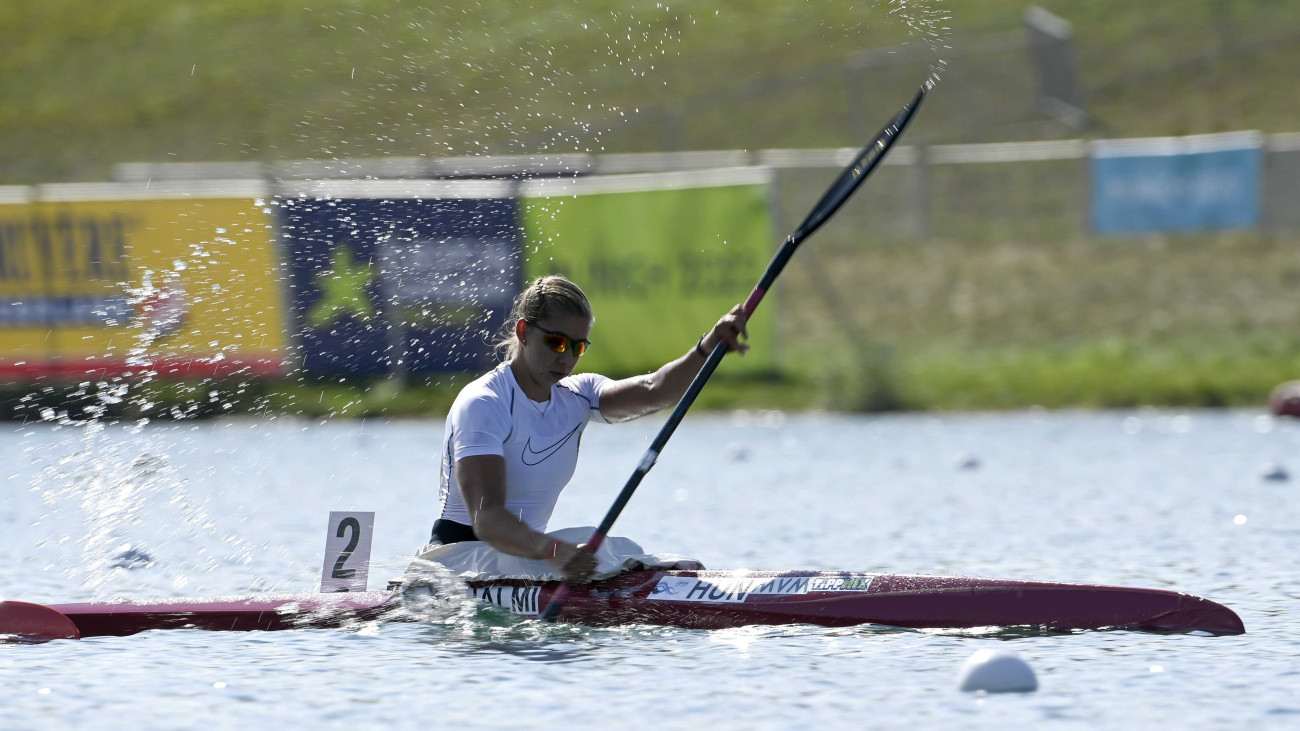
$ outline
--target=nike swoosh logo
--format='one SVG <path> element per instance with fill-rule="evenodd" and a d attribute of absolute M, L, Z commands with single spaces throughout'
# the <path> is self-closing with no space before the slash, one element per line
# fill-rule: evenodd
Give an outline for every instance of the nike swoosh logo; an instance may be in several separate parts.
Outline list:
<path fill-rule="evenodd" d="M 534 450 L 531 446 L 531 437 L 526 442 L 523 450 L 521 454 L 521 458 L 524 464 L 529 466 L 533 466 L 541 463 L 560 450 L 580 429 L 580 424 L 555 443 L 540 450 Z M 534 461 L 529 461 L 531 456 Z"/>

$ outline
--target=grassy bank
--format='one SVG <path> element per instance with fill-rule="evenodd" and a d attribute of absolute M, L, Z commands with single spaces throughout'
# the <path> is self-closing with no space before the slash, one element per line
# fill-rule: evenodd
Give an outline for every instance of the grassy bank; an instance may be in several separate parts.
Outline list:
<path fill-rule="evenodd" d="M 827 345 L 817 360 L 768 378 L 739 378 L 716 374 L 697 401 L 693 411 L 749 410 L 872 412 L 899 410 L 945 411 L 1041 408 L 1226 407 L 1263 407 L 1273 385 L 1300 377 L 1300 341 L 1252 350 L 1249 342 L 1226 343 L 1221 349 L 1140 347 L 1118 340 L 1066 349 L 1023 348 L 959 350 L 941 349 L 903 353 L 882 344 L 866 349 Z M 51 389 L 11 386 L 0 391 L 0 418 L 28 422 L 96 417 L 126 423 L 199 419 L 245 414 L 276 415 L 297 418 L 442 418 L 469 374 L 422 383 L 370 382 L 212 382 L 154 385 L 133 388 L 127 401 L 105 407 L 96 387 Z"/>
<path fill-rule="evenodd" d="M 962 240 L 936 236 L 919 242 L 897 232 L 907 227 L 890 218 L 889 179 L 886 175 L 800 249 L 764 305 L 779 312 L 776 342 L 755 342 L 755 348 L 776 348 L 782 363 L 781 378 L 737 378 L 724 365 L 700 397 L 698 409 L 824 409 L 849 411 L 1164 406 L 1263 406 L 1273 385 L 1300 377 L 1300 296 L 1300 240 L 1291 235 L 1255 233 L 1113 239 L 1090 237 L 1070 212 L 1050 205 L 1051 216 L 950 212 L 968 223 Z M 306 416 L 418 416 L 443 414 L 469 374 L 416 383 L 312 381 L 129 385 L 129 398 L 108 408 L 108 414 L 125 420 L 203 416 L 252 411 Z M 37 419 L 46 407 L 77 415 L 102 406 L 99 384 L 64 388 L 14 387 L 0 399 L 7 414 Z M 1036 186 L 1026 180 L 1023 190 L 1045 189 L 1049 199 L 1060 186 Z M 1029 211 L 1037 197 L 1025 193 L 1017 205 Z"/>
<path fill-rule="evenodd" d="M 132 161 L 274 161 L 355 157 L 857 145 L 871 132 L 947 49 L 897 68 L 874 67 L 847 77 L 836 64 L 865 49 L 908 42 L 923 46 L 927 30 L 951 29 L 952 62 L 907 141 L 936 143 L 1079 135 L 1045 120 L 1033 108 L 1033 79 L 1023 48 L 974 54 L 977 39 L 1018 37 L 1024 0 L 938 0 L 908 3 L 913 23 L 890 2 L 850 3 L 828 0 L 714 0 L 681 4 L 617 0 L 423 4 L 404 0 L 325 0 L 305 6 L 246 1 L 140 0 L 126 4 L 51 1 L 0 4 L 0 98 L 0 144 L 0 184 L 106 179 L 114 163 Z M 935 167 L 925 195 L 918 195 L 906 169 L 887 167 L 794 259 L 771 300 L 782 314 L 779 344 L 786 370 L 780 379 L 737 379 L 722 370 L 701 397 L 700 408 L 826 408 L 844 410 L 1259 405 L 1276 382 L 1299 376 L 1300 235 L 1289 233 L 1099 239 L 1085 234 L 1087 181 L 1082 162 Z M 1245 129 L 1297 131 L 1293 69 L 1300 61 L 1300 0 L 1195 0 L 1165 4 L 1044 0 L 1038 4 L 1074 22 L 1082 80 L 1096 125 L 1081 134 L 1099 136 L 1170 135 Z M 99 409 L 122 419 L 190 417 L 249 411 L 321 416 L 441 415 L 464 376 L 417 384 L 332 382 L 153 384 L 134 386 L 125 402 L 104 405 L 97 386 L 13 388 L 0 396 L 4 411 L 33 419 L 48 407 L 75 416 Z M 784 235 L 825 187 L 833 170 L 783 171 L 776 193 L 778 235 Z M 918 232 L 915 212 L 923 203 L 926 227 Z"/>
<path fill-rule="evenodd" d="M 245 414 L 274 415 L 302 418 L 440 418 L 446 414 L 460 389 L 477 374 L 450 374 L 439 378 L 413 382 L 390 381 L 291 380 L 283 382 L 234 380 L 130 385 L 125 400 L 106 399 L 108 385 L 0 386 L 0 420 L 39 422 L 83 421 L 91 418 L 126 423 L 199 419 Z M 715 378 L 697 401 L 697 410 L 767 409 L 803 410 L 813 403 L 816 391 L 813 381 L 797 376 L 735 378 L 724 375 Z"/>
<path fill-rule="evenodd" d="M 987 243 L 928 241 L 923 243 L 859 242 L 855 248 L 830 240 L 795 261 L 783 295 L 785 340 L 796 371 L 820 375 L 821 381 L 846 390 L 849 402 L 913 408 L 987 408 L 1166 405 L 1193 406 L 1261 405 L 1276 383 L 1300 377 L 1300 299 L 1293 294 L 1300 277 L 1300 241 L 1260 233 L 1116 241 L 1081 238 Z"/>
<path fill-rule="evenodd" d="M 912 136 L 936 142 L 1076 134 L 1044 124 L 1033 108 L 1032 75 L 1023 48 L 1002 54 L 972 53 L 990 33 L 1018 37 L 1025 0 L 934 0 L 906 3 L 823 0 L 712 0 L 682 4 L 625 0 L 425 3 L 393 0 L 322 0 L 305 5 L 232 0 L 137 0 L 122 4 L 48 0 L 0 6 L 0 184 L 106 179 L 113 163 L 128 161 L 265 161 L 382 156 L 686 148 L 718 149 L 855 145 L 945 55 L 953 61 Z M 1040 0 L 1038 4 L 1074 22 L 1082 81 L 1101 134 L 1179 134 L 1248 128 L 1296 130 L 1291 70 L 1300 59 L 1300 0 L 1197 0 L 1160 4 L 1105 1 Z M 884 65 L 853 74 L 823 71 L 863 50 L 909 42 L 923 48 L 931 38 L 938 43 L 897 74 Z M 789 80 L 776 95 L 752 92 L 775 79 Z M 635 123 L 665 113 L 676 122 Z"/>

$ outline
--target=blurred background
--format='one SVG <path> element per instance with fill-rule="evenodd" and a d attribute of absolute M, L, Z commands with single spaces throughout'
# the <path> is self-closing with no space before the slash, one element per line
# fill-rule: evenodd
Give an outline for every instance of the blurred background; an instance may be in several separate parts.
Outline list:
<path fill-rule="evenodd" d="M 1300 213 L 1299 0 L 1190 0 L 1158 3 L 971 0 L 608 2 L 215 1 L 155 0 L 103 3 L 52 0 L 0 4 L 0 309 L 0 370 L 6 416 L 101 414 L 180 416 L 250 410 L 343 415 L 436 413 L 490 357 L 482 341 L 520 281 L 558 270 L 595 289 L 599 337 L 588 367 L 618 375 L 644 371 L 681 352 L 727 303 L 742 300 L 767 258 L 843 166 L 927 79 L 938 80 L 911 130 L 862 191 L 790 263 L 757 333 L 765 353 L 748 366 L 722 370 L 701 405 L 860 410 L 1263 405 L 1272 386 L 1300 375 Z M 471 298 L 448 294 L 469 273 Z"/>

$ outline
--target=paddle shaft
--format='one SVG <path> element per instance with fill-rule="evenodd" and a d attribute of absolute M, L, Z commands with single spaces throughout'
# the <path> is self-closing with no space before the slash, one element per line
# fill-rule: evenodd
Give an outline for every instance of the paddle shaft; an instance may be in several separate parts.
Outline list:
<path fill-rule="evenodd" d="M 909 123 L 928 90 L 928 85 L 920 88 L 914 97 L 837 178 L 800 225 L 783 243 L 743 305 L 746 320 L 750 317 L 798 247 L 840 207 L 872 172 Z M 718 342 L 648 449 L 606 515 L 585 545 L 593 552 L 598 549 L 644 477 L 654 465 L 663 449 L 711 376 L 722 360 L 728 349 L 726 342 Z M 561 584 L 555 591 L 540 618 L 546 620 L 554 619 L 571 591 L 569 584 Z"/>

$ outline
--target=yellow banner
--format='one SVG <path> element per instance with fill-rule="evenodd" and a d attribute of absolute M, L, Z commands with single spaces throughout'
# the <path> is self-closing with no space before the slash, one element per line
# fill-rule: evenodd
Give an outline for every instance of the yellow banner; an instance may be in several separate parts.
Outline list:
<path fill-rule="evenodd" d="M 48 355 L 48 330 L 44 325 L 46 318 L 39 310 L 48 288 L 48 262 L 39 245 L 31 223 L 38 217 L 36 204 L 28 203 L 0 204 L 0 363 L 6 368 L 44 362 Z"/>
<path fill-rule="evenodd" d="M 281 373 L 285 347 L 272 216 L 251 197 L 163 197 L 147 200 L 131 189 L 118 198 L 98 187 L 86 186 L 88 195 L 78 200 L 78 186 L 60 186 L 57 195 L 35 203 L 0 205 L 0 319 L 0 373 L 9 381 L 45 376 L 87 380 L 126 371 L 155 373 L 162 378 L 198 378 L 233 374 L 268 375 Z"/>

